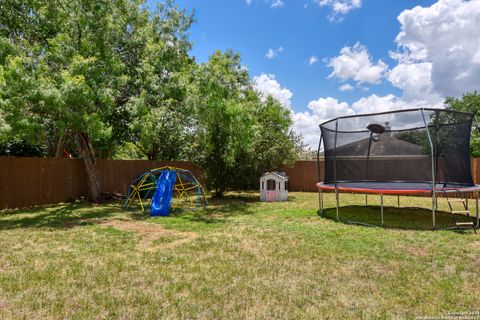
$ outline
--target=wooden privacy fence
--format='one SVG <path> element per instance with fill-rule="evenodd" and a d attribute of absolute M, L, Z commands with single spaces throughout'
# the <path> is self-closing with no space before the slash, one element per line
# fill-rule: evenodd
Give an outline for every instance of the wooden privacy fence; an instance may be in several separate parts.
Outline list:
<path fill-rule="evenodd" d="M 82 160 L 74 159 L 44 158 L 30 158 L 0 157 L 0 209 L 19 208 L 63 202 L 87 195 L 87 179 Z M 113 192 L 125 194 L 131 181 L 139 175 L 150 169 L 167 165 L 179 167 L 191 170 L 196 177 L 203 181 L 203 174 L 201 169 L 188 162 L 173 162 L 138 160 L 108 160 L 98 159 L 98 167 L 103 192 L 113 193 Z M 293 167 L 283 168 L 289 178 L 289 191 L 315 192 L 317 180 L 317 166 L 316 161 L 297 161 Z M 473 158 L 472 163 L 472 173 L 475 182 L 479 181 L 480 169 L 480 158 Z M 321 163 L 321 174 L 323 174 L 323 161 Z"/>
<path fill-rule="evenodd" d="M 63 202 L 87 195 L 87 179 L 84 167 L 83 160 L 54 158 L 28 158 L 0 157 L 0 209 L 30 207 L 30 206 Z M 102 192 L 116 193 L 126 193 L 129 185 L 132 180 L 147 170 L 167 165 L 189 169 L 197 178 L 202 179 L 202 172 L 199 168 L 192 166 L 189 162 L 133 160 L 108 160 L 98 159 L 97 164 L 101 182 Z"/>

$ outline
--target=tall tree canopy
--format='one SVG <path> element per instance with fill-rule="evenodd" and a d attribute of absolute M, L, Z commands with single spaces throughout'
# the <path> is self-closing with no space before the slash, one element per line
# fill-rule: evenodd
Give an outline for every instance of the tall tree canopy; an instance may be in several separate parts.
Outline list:
<path fill-rule="evenodd" d="M 176 9 L 171 2 L 160 4 L 151 21 L 147 39 L 141 62 L 136 69 L 138 73 L 135 80 L 135 84 L 138 88 L 138 93 L 130 102 L 133 111 L 131 139 L 140 151 L 150 160 L 178 160 L 183 156 L 183 148 L 185 137 L 185 128 L 191 121 L 192 111 L 186 102 L 186 94 L 188 86 L 191 81 L 191 73 L 194 67 L 194 62 L 187 53 L 191 48 L 187 33 L 194 18 L 180 10 Z"/>
<path fill-rule="evenodd" d="M 240 65 L 240 56 L 230 51 L 224 53 L 217 51 L 210 57 L 209 61 L 198 67 L 195 74 L 195 81 L 192 87 L 190 103 L 196 107 L 196 117 L 198 122 L 194 134 L 198 142 L 193 149 L 192 158 L 205 170 L 209 187 L 215 190 L 216 195 L 222 195 L 229 187 L 232 174 L 235 169 L 237 156 L 250 148 L 255 132 L 253 113 L 254 113 L 254 103 L 257 97 L 251 88 L 248 72 Z"/>
<path fill-rule="evenodd" d="M 174 7 L 172 1 L 166 1 L 152 16 L 143 6 L 143 0 L 67 0 L 33 1 L 9 0 L 2 4 L 0 19 L 0 60 L 2 67 L 0 71 L 0 99 L 2 106 L 2 116 L 9 125 L 11 134 L 19 132 L 26 138 L 33 140 L 55 140 L 59 150 L 67 135 L 74 137 L 78 146 L 78 153 L 83 157 L 89 180 L 89 199 L 97 201 L 100 194 L 100 184 L 96 167 L 95 148 L 106 153 L 116 144 L 129 137 L 129 125 L 132 117 L 142 113 L 142 101 L 155 100 L 148 92 L 159 88 L 163 90 L 170 77 L 169 63 L 174 65 L 183 63 L 179 56 L 185 59 L 188 43 L 185 33 L 191 22 L 191 17 Z M 156 102 L 155 106 L 160 107 L 162 103 Z"/>

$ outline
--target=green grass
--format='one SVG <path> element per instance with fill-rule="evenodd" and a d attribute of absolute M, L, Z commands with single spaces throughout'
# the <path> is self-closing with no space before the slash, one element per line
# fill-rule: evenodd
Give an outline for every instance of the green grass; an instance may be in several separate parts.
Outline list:
<path fill-rule="evenodd" d="M 259 203 L 257 194 L 231 194 L 223 200 L 210 200 L 210 207 L 198 210 L 177 208 L 171 217 L 151 219 L 140 213 L 122 211 L 118 202 L 94 207 L 83 203 L 68 204 L 0 213 L 0 319 L 7 319 L 157 319 L 161 318 L 216 319 L 270 319 L 274 318 L 321 319 L 413 319 L 417 316 L 444 316 L 451 312 L 476 311 L 480 309 L 480 236 L 475 236 L 472 231 L 431 231 L 430 199 L 401 197 L 401 205 L 421 206 L 427 209 L 411 209 L 395 208 L 397 197 L 386 197 L 385 228 L 373 228 L 336 222 L 332 193 L 325 195 L 326 211 L 323 217 L 317 216 L 318 196 L 312 193 L 291 193 L 290 201 L 283 203 Z M 341 195 L 342 206 L 340 213 L 344 218 L 379 223 L 379 197 L 369 196 L 371 207 L 364 207 L 365 196 Z M 443 226 L 452 223 L 447 213 L 438 213 L 438 223 Z M 441 198 L 440 209 L 446 210 L 446 202 Z"/>

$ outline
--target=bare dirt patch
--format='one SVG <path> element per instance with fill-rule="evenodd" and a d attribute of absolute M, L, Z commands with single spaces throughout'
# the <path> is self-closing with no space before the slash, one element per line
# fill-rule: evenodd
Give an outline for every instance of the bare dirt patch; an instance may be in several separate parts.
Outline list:
<path fill-rule="evenodd" d="M 103 226 L 112 227 L 121 231 L 134 232 L 140 235 L 141 239 L 138 244 L 138 248 L 143 250 L 162 249 L 170 248 L 187 243 L 197 238 L 197 234 L 192 232 L 182 232 L 166 229 L 159 225 L 149 223 L 130 220 L 124 219 L 126 220 L 104 220 L 98 221 L 98 224 Z M 163 238 L 174 238 L 175 240 L 160 244 L 161 245 L 154 245 L 154 242 Z"/>
<path fill-rule="evenodd" d="M 477 240 L 477 241 L 471 243 L 470 246 L 473 248 L 480 249 L 480 241 Z"/>
<path fill-rule="evenodd" d="M 415 246 L 408 246 L 410 247 L 406 247 L 405 250 L 406 252 L 414 256 L 426 256 L 428 255 L 428 251 L 426 248 Z"/>
<path fill-rule="evenodd" d="M 0 309 L 7 309 L 5 308 L 9 307 L 9 303 L 8 300 L 0 295 Z"/>

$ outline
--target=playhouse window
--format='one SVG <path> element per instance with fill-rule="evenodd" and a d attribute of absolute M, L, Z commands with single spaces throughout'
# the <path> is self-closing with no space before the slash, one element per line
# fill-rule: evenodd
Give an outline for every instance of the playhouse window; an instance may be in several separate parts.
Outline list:
<path fill-rule="evenodd" d="M 279 181 L 278 183 L 278 190 L 282 189 L 281 188 L 281 185 Z"/>
<path fill-rule="evenodd" d="M 276 184 L 275 180 L 271 179 L 270 179 L 268 180 L 267 181 L 267 190 L 275 190 Z"/>
<path fill-rule="evenodd" d="M 287 191 L 289 186 L 288 181 L 285 181 L 285 186 L 284 186 L 286 191 Z"/>
<path fill-rule="evenodd" d="M 262 185 L 261 189 L 264 190 L 264 181 L 262 181 Z"/>

